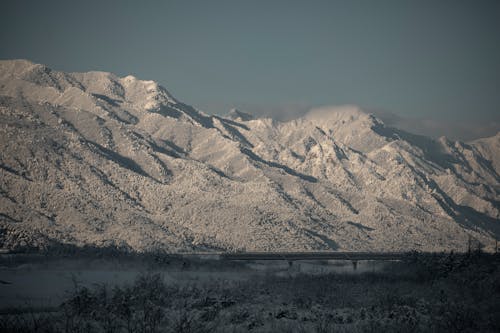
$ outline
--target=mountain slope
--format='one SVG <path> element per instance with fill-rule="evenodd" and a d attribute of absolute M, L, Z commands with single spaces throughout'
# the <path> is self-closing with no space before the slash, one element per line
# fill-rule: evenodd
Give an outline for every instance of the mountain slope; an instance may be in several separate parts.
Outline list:
<path fill-rule="evenodd" d="M 479 140 L 470 144 L 425 138 L 387 127 L 378 119 L 354 107 L 314 110 L 302 118 L 286 122 L 257 119 L 234 109 L 227 117 L 210 116 L 177 100 L 164 88 L 152 81 L 144 81 L 131 76 L 121 78 L 106 72 L 65 73 L 23 60 L 0 61 L 0 122 L 1 126 L 0 181 L 0 246 L 11 248 L 26 246 L 44 247 L 53 242 L 124 246 L 141 251 L 162 248 L 171 251 L 198 249 L 301 251 L 326 249 L 359 251 L 372 250 L 464 250 L 470 234 L 490 249 L 500 235 L 499 210 L 498 138 Z"/>

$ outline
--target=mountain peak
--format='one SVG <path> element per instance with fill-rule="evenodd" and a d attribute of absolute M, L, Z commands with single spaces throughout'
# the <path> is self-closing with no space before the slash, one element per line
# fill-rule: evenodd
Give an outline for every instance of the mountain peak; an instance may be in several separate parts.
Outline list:
<path fill-rule="evenodd" d="M 309 120 L 330 121 L 348 121 L 350 122 L 361 119 L 369 119 L 372 115 L 368 113 L 363 110 L 358 106 L 354 105 L 342 105 L 340 106 L 328 106 L 311 109 L 304 117 Z"/>
<path fill-rule="evenodd" d="M 255 119 L 253 115 L 241 111 L 236 108 L 232 108 L 226 115 L 225 117 L 233 120 L 242 121 L 249 121 Z"/>
<path fill-rule="evenodd" d="M 52 70 L 44 65 L 35 63 L 28 60 L 22 59 L 16 59 L 12 60 L 0 60 L 0 77 L 11 77 L 28 78 L 32 72 L 48 73 Z"/>
<path fill-rule="evenodd" d="M 10 60 L 0 60 L 0 72 L 4 72 L 8 71 L 11 74 L 16 73 L 15 69 L 23 69 L 35 66 L 36 65 L 42 66 L 44 65 L 35 64 L 34 62 L 24 59 L 14 59 Z"/>
<path fill-rule="evenodd" d="M 366 153 L 382 147 L 393 139 L 391 131 L 386 128 L 383 122 L 370 113 L 366 112 L 359 107 L 354 105 L 344 105 L 342 106 L 327 106 L 313 109 L 308 112 L 303 118 L 308 121 L 319 127 L 324 131 L 331 134 L 335 139 L 356 150 Z"/>

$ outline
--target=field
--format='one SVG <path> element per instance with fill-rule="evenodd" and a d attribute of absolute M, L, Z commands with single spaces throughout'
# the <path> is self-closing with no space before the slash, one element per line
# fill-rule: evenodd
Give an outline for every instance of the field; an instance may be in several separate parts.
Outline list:
<path fill-rule="evenodd" d="M 93 259 L 89 261 L 78 261 L 78 266 L 85 262 L 97 272 L 84 282 L 87 273 L 73 276 L 65 294 L 46 304 L 3 304 L 0 321 L 0 331 L 7 332 L 300 332 L 500 332 L 500 255 L 477 252 L 466 254 L 438 254 L 434 255 L 410 254 L 397 261 L 361 262 L 355 268 L 351 262 L 331 261 L 270 261 L 212 260 L 154 257 L 130 259 L 125 265 L 122 257 L 115 260 L 115 269 L 109 269 L 110 259 Z M 10 270 L 17 269 L 17 276 L 21 276 L 20 264 L 25 266 L 34 259 L 18 259 L 16 265 L 12 259 L 2 259 L 2 277 Z M 36 259 L 37 264 L 29 268 L 34 276 L 44 264 L 54 268 L 53 259 Z M 103 274 L 102 264 L 107 266 L 112 275 Z M 1 291 L 15 286 L 3 284 Z M 134 265 L 133 274 L 126 268 Z M 117 277 L 117 271 L 124 273 Z"/>

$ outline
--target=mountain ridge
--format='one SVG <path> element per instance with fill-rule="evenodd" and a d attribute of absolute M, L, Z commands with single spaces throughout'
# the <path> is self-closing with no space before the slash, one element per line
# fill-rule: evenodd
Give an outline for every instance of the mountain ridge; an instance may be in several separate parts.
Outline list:
<path fill-rule="evenodd" d="M 490 250 L 500 235 L 498 135 L 468 143 L 424 137 L 388 127 L 376 117 L 354 106 L 315 109 L 301 118 L 286 122 L 248 117 L 238 110 L 227 117 L 211 116 L 177 100 L 162 85 L 130 76 L 120 77 L 108 72 L 64 73 L 27 61 L 0 61 L 0 103 L 2 131 L 0 227 L 0 246 L 7 248 L 42 247 L 51 240 L 69 244 L 104 246 L 114 244 L 140 251 L 166 249 L 170 251 L 217 248 L 227 250 L 348 250 L 463 250 L 472 236 Z"/>

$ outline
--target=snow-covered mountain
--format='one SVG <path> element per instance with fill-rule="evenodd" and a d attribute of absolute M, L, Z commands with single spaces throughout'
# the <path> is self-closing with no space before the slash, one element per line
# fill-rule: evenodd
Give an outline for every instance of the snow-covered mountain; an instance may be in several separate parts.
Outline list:
<path fill-rule="evenodd" d="M 120 77 L 107 72 L 65 73 L 23 60 L 0 61 L 0 247 L 11 248 L 22 246 L 43 247 L 54 241 L 73 244 L 122 245 L 141 251 L 162 248 L 171 251 L 207 249 L 276 251 L 339 250 L 363 251 L 430 250 L 465 250 L 470 235 L 491 250 L 500 234 L 500 135 L 467 143 L 418 136 L 385 126 L 379 119 L 353 106 L 312 110 L 304 117 L 286 122 L 255 118 L 235 109 L 227 117 L 211 116 L 177 100 L 163 87 L 152 81 L 143 81 L 132 76 Z"/>

